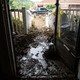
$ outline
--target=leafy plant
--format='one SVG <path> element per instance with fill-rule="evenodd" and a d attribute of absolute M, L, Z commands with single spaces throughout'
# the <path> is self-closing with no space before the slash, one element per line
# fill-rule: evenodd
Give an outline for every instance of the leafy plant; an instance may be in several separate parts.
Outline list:
<path fill-rule="evenodd" d="M 14 24 L 18 26 L 18 27 L 22 27 L 23 25 L 22 21 L 18 20 L 20 19 L 15 19 L 13 18 L 12 20 Z"/>
<path fill-rule="evenodd" d="M 28 9 L 34 5 L 34 3 L 29 0 L 11 0 L 9 1 L 10 9 L 21 9 L 22 7 L 26 7 Z"/>
<path fill-rule="evenodd" d="M 55 8 L 55 5 L 51 4 L 49 4 L 45 7 L 48 9 L 52 9 Z"/>
<path fill-rule="evenodd" d="M 35 23 L 36 22 L 32 21 L 32 27 L 35 28 L 36 26 L 35 27 Z"/>
<path fill-rule="evenodd" d="M 18 19 L 14 19 L 12 16 L 12 20 L 14 29 L 18 28 L 16 29 L 18 29 L 20 33 L 22 33 L 24 28 L 23 27 L 23 22 Z M 15 30 L 15 32 L 19 32 L 17 31 Z"/>

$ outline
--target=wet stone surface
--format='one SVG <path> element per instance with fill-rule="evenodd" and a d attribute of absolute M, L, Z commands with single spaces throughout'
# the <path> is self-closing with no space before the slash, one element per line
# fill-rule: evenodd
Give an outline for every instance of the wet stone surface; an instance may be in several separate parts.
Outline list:
<path fill-rule="evenodd" d="M 23 51 L 27 54 L 23 55 L 18 55 L 16 60 L 17 60 L 18 75 L 19 77 L 24 78 L 30 77 L 31 78 L 52 78 L 56 77 L 63 78 L 68 77 L 66 78 L 70 77 L 73 77 L 73 73 L 62 63 L 60 59 L 53 60 L 45 59 L 45 57 L 43 57 L 43 53 L 44 54 L 46 50 L 49 50 L 49 46 L 54 44 L 52 42 L 48 42 L 47 37 L 48 36 L 40 35 L 42 36 L 35 37 L 33 43 L 29 44 L 27 49 L 26 49 Z"/>

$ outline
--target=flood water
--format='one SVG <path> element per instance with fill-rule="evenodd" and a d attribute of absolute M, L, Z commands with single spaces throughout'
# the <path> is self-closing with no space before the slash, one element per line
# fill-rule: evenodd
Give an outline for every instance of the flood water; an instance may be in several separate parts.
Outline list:
<path fill-rule="evenodd" d="M 61 78 L 66 78 L 67 76 L 67 78 L 71 77 L 69 78 L 73 77 L 73 75 L 71 71 L 62 63 L 60 59 L 53 60 L 47 59 L 43 56 L 45 53 L 45 51 L 49 50 L 49 46 L 53 46 L 53 43 L 52 42 L 48 42 L 47 37 L 48 36 L 40 35 L 41 36 L 37 36 L 31 44 L 29 44 L 29 49 L 28 47 L 25 55 L 21 55 L 17 56 L 17 62 L 18 72 L 18 76 L 21 78 L 29 78 L 27 77 L 34 78 L 52 78 L 56 77 Z M 54 54 L 53 52 L 52 54 Z"/>

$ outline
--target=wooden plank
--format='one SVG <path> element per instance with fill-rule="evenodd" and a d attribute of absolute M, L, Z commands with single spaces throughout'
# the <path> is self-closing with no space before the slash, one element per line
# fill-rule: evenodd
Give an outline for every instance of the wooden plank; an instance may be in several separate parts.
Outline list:
<path fill-rule="evenodd" d="M 17 19 L 21 20 L 20 18 L 20 16 L 21 18 L 20 13 L 22 14 L 22 8 L 21 10 L 15 9 L 11 9 L 10 11 L 15 20 L 16 20 L 17 20 Z M 21 33 L 22 27 L 19 27 L 16 22 L 16 21 L 15 22 L 15 26 L 13 23 L 14 29 L 14 31 L 17 33 Z"/>
<path fill-rule="evenodd" d="M 12 18 L 12 12 L 10 12 L 11 18 L 12 30 L 14 33 L 15 31 Z"/>
<path fill-rule="evenodd" d="M 20 25 L 18 28 L 18 32 L 20 33 L 21 32 Z M 19 12 L 21 11 L 18 11 L 18 18 L 20 21 L 20 15 Z"/>
<path fill-rule="evenodd" d="M 63 11 L 67 11 L 65 10 L 70 11 L 80 11 L 80 9 L 62 9 Z"/>
<path fill-rule="evenodd" d="M 28 30 L 26 17 L 26 10 L 23 6 L 22 10 L 22 14 L 23 20 L 24 32 L 24 34 L 28 34 Z"/>
<path fill-rule="evenodd" d="M 15 29 L 16 34 L 18 32 L 17 29 L 17 25 L 16 21 L 14 27 Z M 14 11 L 14 19 L 16 20 L 16 11 Z"/>
<path fill-rule="evenodd" d="M 11 9 L 10 11 L 12 12 L 17 11 L 22 12 L 21 8 L 20 10 L 18 9 Z"/>

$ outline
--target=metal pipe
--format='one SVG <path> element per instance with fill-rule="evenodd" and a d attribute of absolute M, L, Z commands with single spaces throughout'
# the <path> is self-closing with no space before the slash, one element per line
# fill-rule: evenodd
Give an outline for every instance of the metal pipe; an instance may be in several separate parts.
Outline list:
<path fill-rule="evenodd" d="M 58 21 L 58 17 L 59 5 L 59 0 L 56 0 L 56 12 L 55 25 L 55 37 L 54 38 L 55 42 L 54 43 L 55 46 L 55 50 L 56 52 L 56 48 L 57 44 L 56 46 L 57 37 L 57 33 Z"/>

